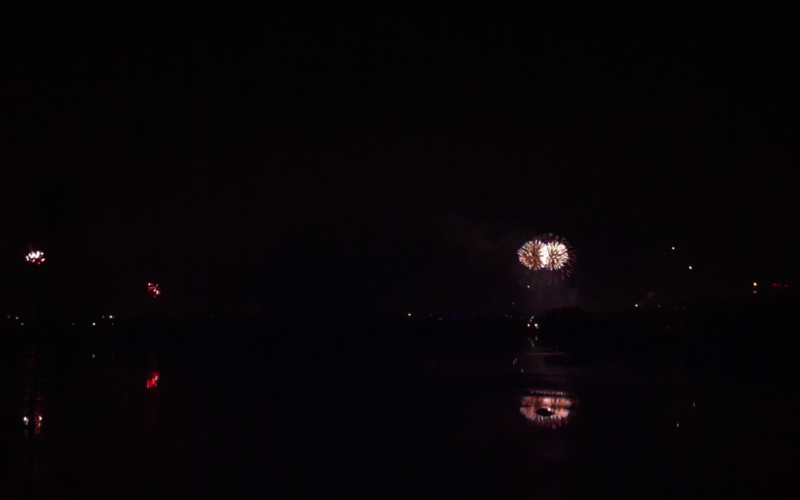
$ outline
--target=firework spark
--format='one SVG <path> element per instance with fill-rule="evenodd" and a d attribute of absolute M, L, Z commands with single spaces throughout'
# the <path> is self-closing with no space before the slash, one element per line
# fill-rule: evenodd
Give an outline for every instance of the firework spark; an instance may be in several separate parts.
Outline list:
<path fill-rule="evenodd" d="M 161 294 L 160 287 L 157 283 L 148 283 L 147 286 L 148 291 L 154 298 L 157 297 Z"/>
<path fill-rule="evenodd" d="M 44 252 L 36 250 L 32 250 L 27 254 L 25 258 L 27 262 L 36 265 L 40 265 L 45 262 Z"/>

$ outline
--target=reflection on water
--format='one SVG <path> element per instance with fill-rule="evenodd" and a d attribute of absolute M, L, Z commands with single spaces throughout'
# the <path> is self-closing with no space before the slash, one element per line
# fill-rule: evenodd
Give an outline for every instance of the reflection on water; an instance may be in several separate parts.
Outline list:
<path fill-rule="evenodd" d="M 41 433 L 42 421 L 43 419 L 40 408 L 36 408 L 34 415 L 34 425 L 33 423 L 34 431 L 34 435 L 38 437 Z M 30 426 L 30 419 L 26 414 L 23 418 L 23 423 L 25 426 L 25 436 L 27 437 L 29 431 L 28 430 Z"/>
<path fill-rule="evenodd" d="M 41 376 L 41 360 L 37 353 L 38 347 L 34 345 L 28 345 L 23 360 L 23 395 L 23 412 L 22 421 L 24 425 L 24 438 L 28 438 L 41 435 L 42 430 L 43 419 L 42 404 L 42 383 L 44 382 Z"/>
<path fill-rule="evenodd" d="M 24 495 L 30 498 L 34 497 L 35 484 L 40 483 L 44 476 L 44 466 L 42 454 L 43 414 L 43 393 L 47 382 L 42 375 L 42 358 L 40 345 L 31 344 L 26 346 L 23 353 L 22 380 L 22 413 L 21 417 L 23 442 L 22 453 L 22 471 L 21 477 Z"/>
<path fill-rule="evenodd" d="M 149 352 L 148 366 L 148 374 L 146 382 L 147 396 L 146 408 L 147 416 L 147 425 L 148 429 L 154 429 L 158 423 L 158 385 L 160 376 L 158 369 L 158 357 L 155 351 Z"/>
<path fill-rule="evenodd" d="M 146 388 L 149 389 L 154 389 L 157 387 L 159 378 L 159 374 L 156 372 L 152 372 L 148 377 L 146 384 Z"/>
<path fill-rule="evenodd" d="M 538 426 L 555 429 L 569 423 L 573 416 L 578 403 L 574 397 L 562 391 L 543 390 L 533 392 L 531 395 L 524 396 L 521 401 L 520 413 L 532 422 Z"/>

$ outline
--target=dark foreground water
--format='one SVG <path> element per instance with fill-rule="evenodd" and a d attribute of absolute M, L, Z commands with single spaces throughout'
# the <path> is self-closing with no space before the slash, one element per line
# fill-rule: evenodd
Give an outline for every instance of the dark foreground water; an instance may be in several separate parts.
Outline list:
<path fill-rule="evenodd" d="M 378 359 L 360 366 L 334 359 L 312 361 L 301 356 L 262 356 L 246 351 L 217 359 L 212 351 L 193 357 L 136 348 L 128 352 L 89 346 L 69 350 L 33 344 L 3 358 L 2 498 L 328 498 L 713 498 L 725 495 L 791 496 L 794 414 L 784 383 L 769 384 L 687 377 L 677 359 L 646 370 L 631 370 L 606 361 L 575 368 L 552 357 L 530 354 L 493 360 L 444 357 L 404 368 L 382 369 Z"/>

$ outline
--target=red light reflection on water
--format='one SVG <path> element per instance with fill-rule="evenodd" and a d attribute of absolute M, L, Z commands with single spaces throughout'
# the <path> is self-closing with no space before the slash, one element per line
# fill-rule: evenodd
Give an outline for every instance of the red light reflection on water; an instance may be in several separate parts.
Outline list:
<path fill-rule="evenodd" d="M 146 388 L 148 389 L 152 389 L 157 387 L 158 382 L 159 378 L 159 374 L 157 372 L 153 372 L 148 378 L 146 384 Z"/>

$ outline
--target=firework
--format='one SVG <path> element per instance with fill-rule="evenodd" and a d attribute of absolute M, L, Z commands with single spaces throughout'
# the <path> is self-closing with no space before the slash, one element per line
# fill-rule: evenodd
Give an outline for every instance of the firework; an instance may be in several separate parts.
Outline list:
<path fill-rule="evenodd" d="M 525 243 L 518 251 L 518 256 L 521 263 L 531 270 L 537 270 L 543 267 L 543 259 L 547 257 L 545 246 L 539 240 L 534 240 Z"/>
<path fill-rule="evenodd" d="M 36 265 L 40 265 L 45 262 L 44 252 L 36 250 L 32 250 L 27 254 L 25 258 L 27 262 Z"/>
<path fill-rule="evenodd" d="M 154 298 L 159 296 L 161 294 L 160 287 L 157 283 L 148 283 L 147 286 L 148 291 Z"/>
<path fill-rule="evenodd" d="M 552 271 L 562 269 L 568 262 L 570 257 L 569 252 L 565 244 L 559 241 L 553 241 L 547 243 L 544 247 L 544 252 L 547 258 L 543 259 L 544 267 Z"/>
<path fill-rule="evenodd" d="M 571 273 L 575 258 L 574 253 L 568 242 L 564 239 L 552 234 L 537 237 L 525 243 L 517 252 L 520 262 L 530 271 L 537 272 L 537 277 L 549 281 L 556 281 L 567 277 Z"/>

